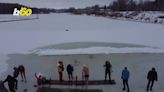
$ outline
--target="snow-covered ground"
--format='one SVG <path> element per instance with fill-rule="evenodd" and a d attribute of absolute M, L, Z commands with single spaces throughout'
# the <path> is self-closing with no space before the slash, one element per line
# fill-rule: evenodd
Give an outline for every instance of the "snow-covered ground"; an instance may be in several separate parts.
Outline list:
<path fill-rule="evenodd" d="M 0 22 L 0 53 L 1 57 L 0 64 L 0 73 L 4 72 L 7 67 L 5 60 L 8 59 L 6 56 L 12 53 L 32 53 L 45 55 L 69 54 L 78 54 L 109 53 L 137 53 L 163 53 L 164 51 L 164 40 L 163 42 L 164 26 L 162 25 L 158 25 L 135 22 L 116 20 L 97 17 L 89 16 L 80 16 L 68 14 L 51 14 L 47 15 L 39 15 L 40 19 L 26 20 L 20 21 L 4 22 Z M 111 43 L 134 44 L 134 46 L 120 47 L 110 46 L 91 46 L 86 48 L 82 48 L 78 47 L 79 48 L 63 49 L 43 49 L 39 50 L 36 48 L 47 46 L 60 44 L 65 43 L 70 43 L 72 42 L 98 42 Z M 3 17 L 10 17 L 10 19 L 15 19 L 15 17 L 8 15 L 0 15 L 0 21 L 2 20 L 4 21 Z M 164 63 L 159 62 L 160 66 Z M 67 28 L 70 31 L 66 31 Z M 142 46 L 136 46 L 140 44 Z M 141 67 L 142 68 L 145 66 Z M 135 91 L 138 92 L 140 91 Z"/>
<path fill-rule="evenodd" d="M 0 22 L 0 40 L 1 44 L 0 49 L 0 53 L 4 54 L 13 53 L 22 53 L 30 51 L 28 50 L 33 50 L 38 47 L 50 45 L 54 44 L 58 44 L 67 42 L 107 42 L 124 43 L 142 45 L 155 47 L 159 47 L 161 49 L 163 49 L 164 45 L 163 37 L 164 31 L 164 26 L 160 25 L 149 24 L 130 22 L 126 21 L 114 20 L 110 19 L 85 16 L 79 16 L 68 14 L 52 14 L 48 15 L 40 15 L 40 19 L 28 20 L 22 21 L 4 22 Z M 14 17 L 10 15 L 0 15 L 0 20 L 3 20 L 18 19 L 18 17 Z M 147 48 L 148 52 L 153 52 L 149 50 L 151 49 L 155 50 L 151 47 Z M 143 48 L 139 48 L 141 53 Z M 123 52 L 129 52 L 128 48 L 127 50 Z M 36 15 L 29 17 L 30 18 L 36 17 L 34 16 Z M 154 52 L 159 52 L 159 49 L 157 49 L 158 50 Z M 103 50 L 109 50 L 107 48 Z M 65 31 L 67 29 L 70 31 Z M 123 48 L 121 49 L 125 49 L 127 48 Z M 134 51 L 135 53 L 135 49 L 134 47 Z M 95 50 L 94 53 L 96 53 Z"/>
<path fill-rule="evenodd" d="M 116 20 L 102 18 L 83 16 L 79 16 L 67 14 L 53 14 L 49 15 L 40 15 L 40 19 L 29 20 L 23 21 L 4 22 L 0 22 L 0 26 L 1 30 L 0 31 L 0 37 L 1 43 L 0 50 L 2 53 L 11 52 L 20 52 L 26 50 L 30 50 L 39 47 L 48 45 L 57 44 L 68 42 L 106 42 L 125 43 L 132 44 L 149 46 L 163 48 L 164 46 L 163 36 L 164 32 L 164 26 L 162 25 L 147 24 Z M 0 17 L 4 17 L 6 15 L 1 15 Z M 70 31 L 65 31 L 67 29 Z"/>

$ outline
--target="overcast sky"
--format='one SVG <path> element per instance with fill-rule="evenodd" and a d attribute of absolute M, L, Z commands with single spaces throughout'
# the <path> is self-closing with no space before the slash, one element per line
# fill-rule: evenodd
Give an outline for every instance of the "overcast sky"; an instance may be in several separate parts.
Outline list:
<path fill-rule="evenodd" d="M 100 5 L 110 5 L 108 4 L 114 0 L 0 0 L 0 2 L 6 2 L 15 3 L 19 3 L 30 6 L 36 7 L 51 8 L 67 8 L 71 7 L 82 8 L 89 6 L 92 6 L 97 4 Z M 150 1 L 152 0 L 148 0 Z"/>

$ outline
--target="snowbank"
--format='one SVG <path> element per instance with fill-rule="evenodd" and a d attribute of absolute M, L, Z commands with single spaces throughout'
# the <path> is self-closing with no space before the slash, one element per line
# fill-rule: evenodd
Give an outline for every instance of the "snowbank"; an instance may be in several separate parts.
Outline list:
<path fill-rule="evenodd" d="M 136 11 L 130 11 L 126 12 L 109 12 L 108 11 L 109 15 L 113 15 L 108 17 L 110 18 L 122 20 L 132 21 L 136 22 L 149 23 L 160 24 L 164 24 L 164 13 L 163 12 L 155 11 L 144 11 L 146 12 L 140 11 L 142 12 Z"/>
<path fill-rule="evenodd" d="M 104 54 L 119 53 L 164 53 L 164 49 L 154 48 L 147 48 L 149 47 L 141 48 L 134 47 L 132 48 L 128 47 L 122 48 L 106 47 L 89 47 L 91 48 L 86 48 L 70 49 L 65 50 L 63 49 L 49 49 L 41 50 L 43 49 L 39 50 L 35 50 L 30 53 L 32 53 L 40 55 L 66 55 L 81 54 Z"/>

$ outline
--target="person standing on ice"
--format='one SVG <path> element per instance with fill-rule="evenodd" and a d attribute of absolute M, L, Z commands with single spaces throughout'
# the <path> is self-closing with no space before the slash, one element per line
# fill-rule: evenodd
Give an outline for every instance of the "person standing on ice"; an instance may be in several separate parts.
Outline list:
<path fill-rule="evenodd" d="M 86 84 L 88 84 L 89 76 L 89 68 L 85 65 L 83 65 L 82 74 L 82 80 L 85 80 Z"/>
<path fill-rule="evenodd" d="M 69 81 L 73 81 L 73 73 L 74 69 L 72 65 L 70 64 L 67 65 L 67 70 Z"/>
<path fill-rule="evenodd" d="M 59 75 L 59 79 L 61 83 L 63 80 L 63 76 L 64 66 L 62 61 L 59 61 L 57 65 Z"/>
<path fill-rule="evenodd" d="M 126 87 L 127 85 L 127 92 L 129 92 L 129 89 L 128 80 L 130 76 L 130 73 L 128 69 L 127 68 L 126 66 L 122 71 L 121 79 L 123 80 L 123 89 L 121 90 L 125 91 L 126 89 L 125 85 Z"/>
<path fill-rule="evenodd" d="M 157 73 L 155 69 L 156 68 L 151 68 L 153 69 L 149 71 L 147 75 L 148 82 L 147 87 L 147 91 L 149 91 L 149 86 L 151 82 L 150 90 L 152 91 L 152 88 L 154 84 L 155 79 L 157 82 L 158 80 Z"/>
<path fill-rule="evenodd" d="M 112 66 L 110 62 L 108 61 L 106 61 L 104 66 L 105 68 L 105 82 L 107 79 L 107 74 L 109 78 L 109 83 L 111 80 L 111 70 Z"/>

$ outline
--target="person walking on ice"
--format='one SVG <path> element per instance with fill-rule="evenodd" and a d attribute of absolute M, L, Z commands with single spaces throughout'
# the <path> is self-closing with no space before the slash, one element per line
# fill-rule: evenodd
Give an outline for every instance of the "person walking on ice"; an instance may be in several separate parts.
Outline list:
<path fill-rule="evenodd" d="M 127 86 L 127 92 L 131 91 L 129 90 L 129 86 L 128 81 L 130 74 L 129 70 L 128 70 L 126 66 L 122 71 L 121 79 L 123 80 L 123 89 L 121 90 L 125 91 Z M 126 86 L 126 87 L 125 88 L 125 86 Z"/>
<path fill-rule="evenodd" d="M 105 82 L 107 79 L 107 74 L 109 78 L 109 82 L 111 82 L 111 70 L 112 66 L 110 62 L 108 61 L 106 61 L 104 66 L 105 68 Z"/>
<path fill-rule="evenodd" d="M 149 86 L 151 87 L 150 88 L 151 92 L 152 90 L 152 88 L 154 84 L 154 81 L 158 81 L 157 73 L 155 69 L 156 68 L 151 68 L 153 69 L 149 71 L 147 75 L 148 82 L 147 87 L 147 91 L 149 91 Z M 152 85 L 150 86 L 150 84 Z"/>

